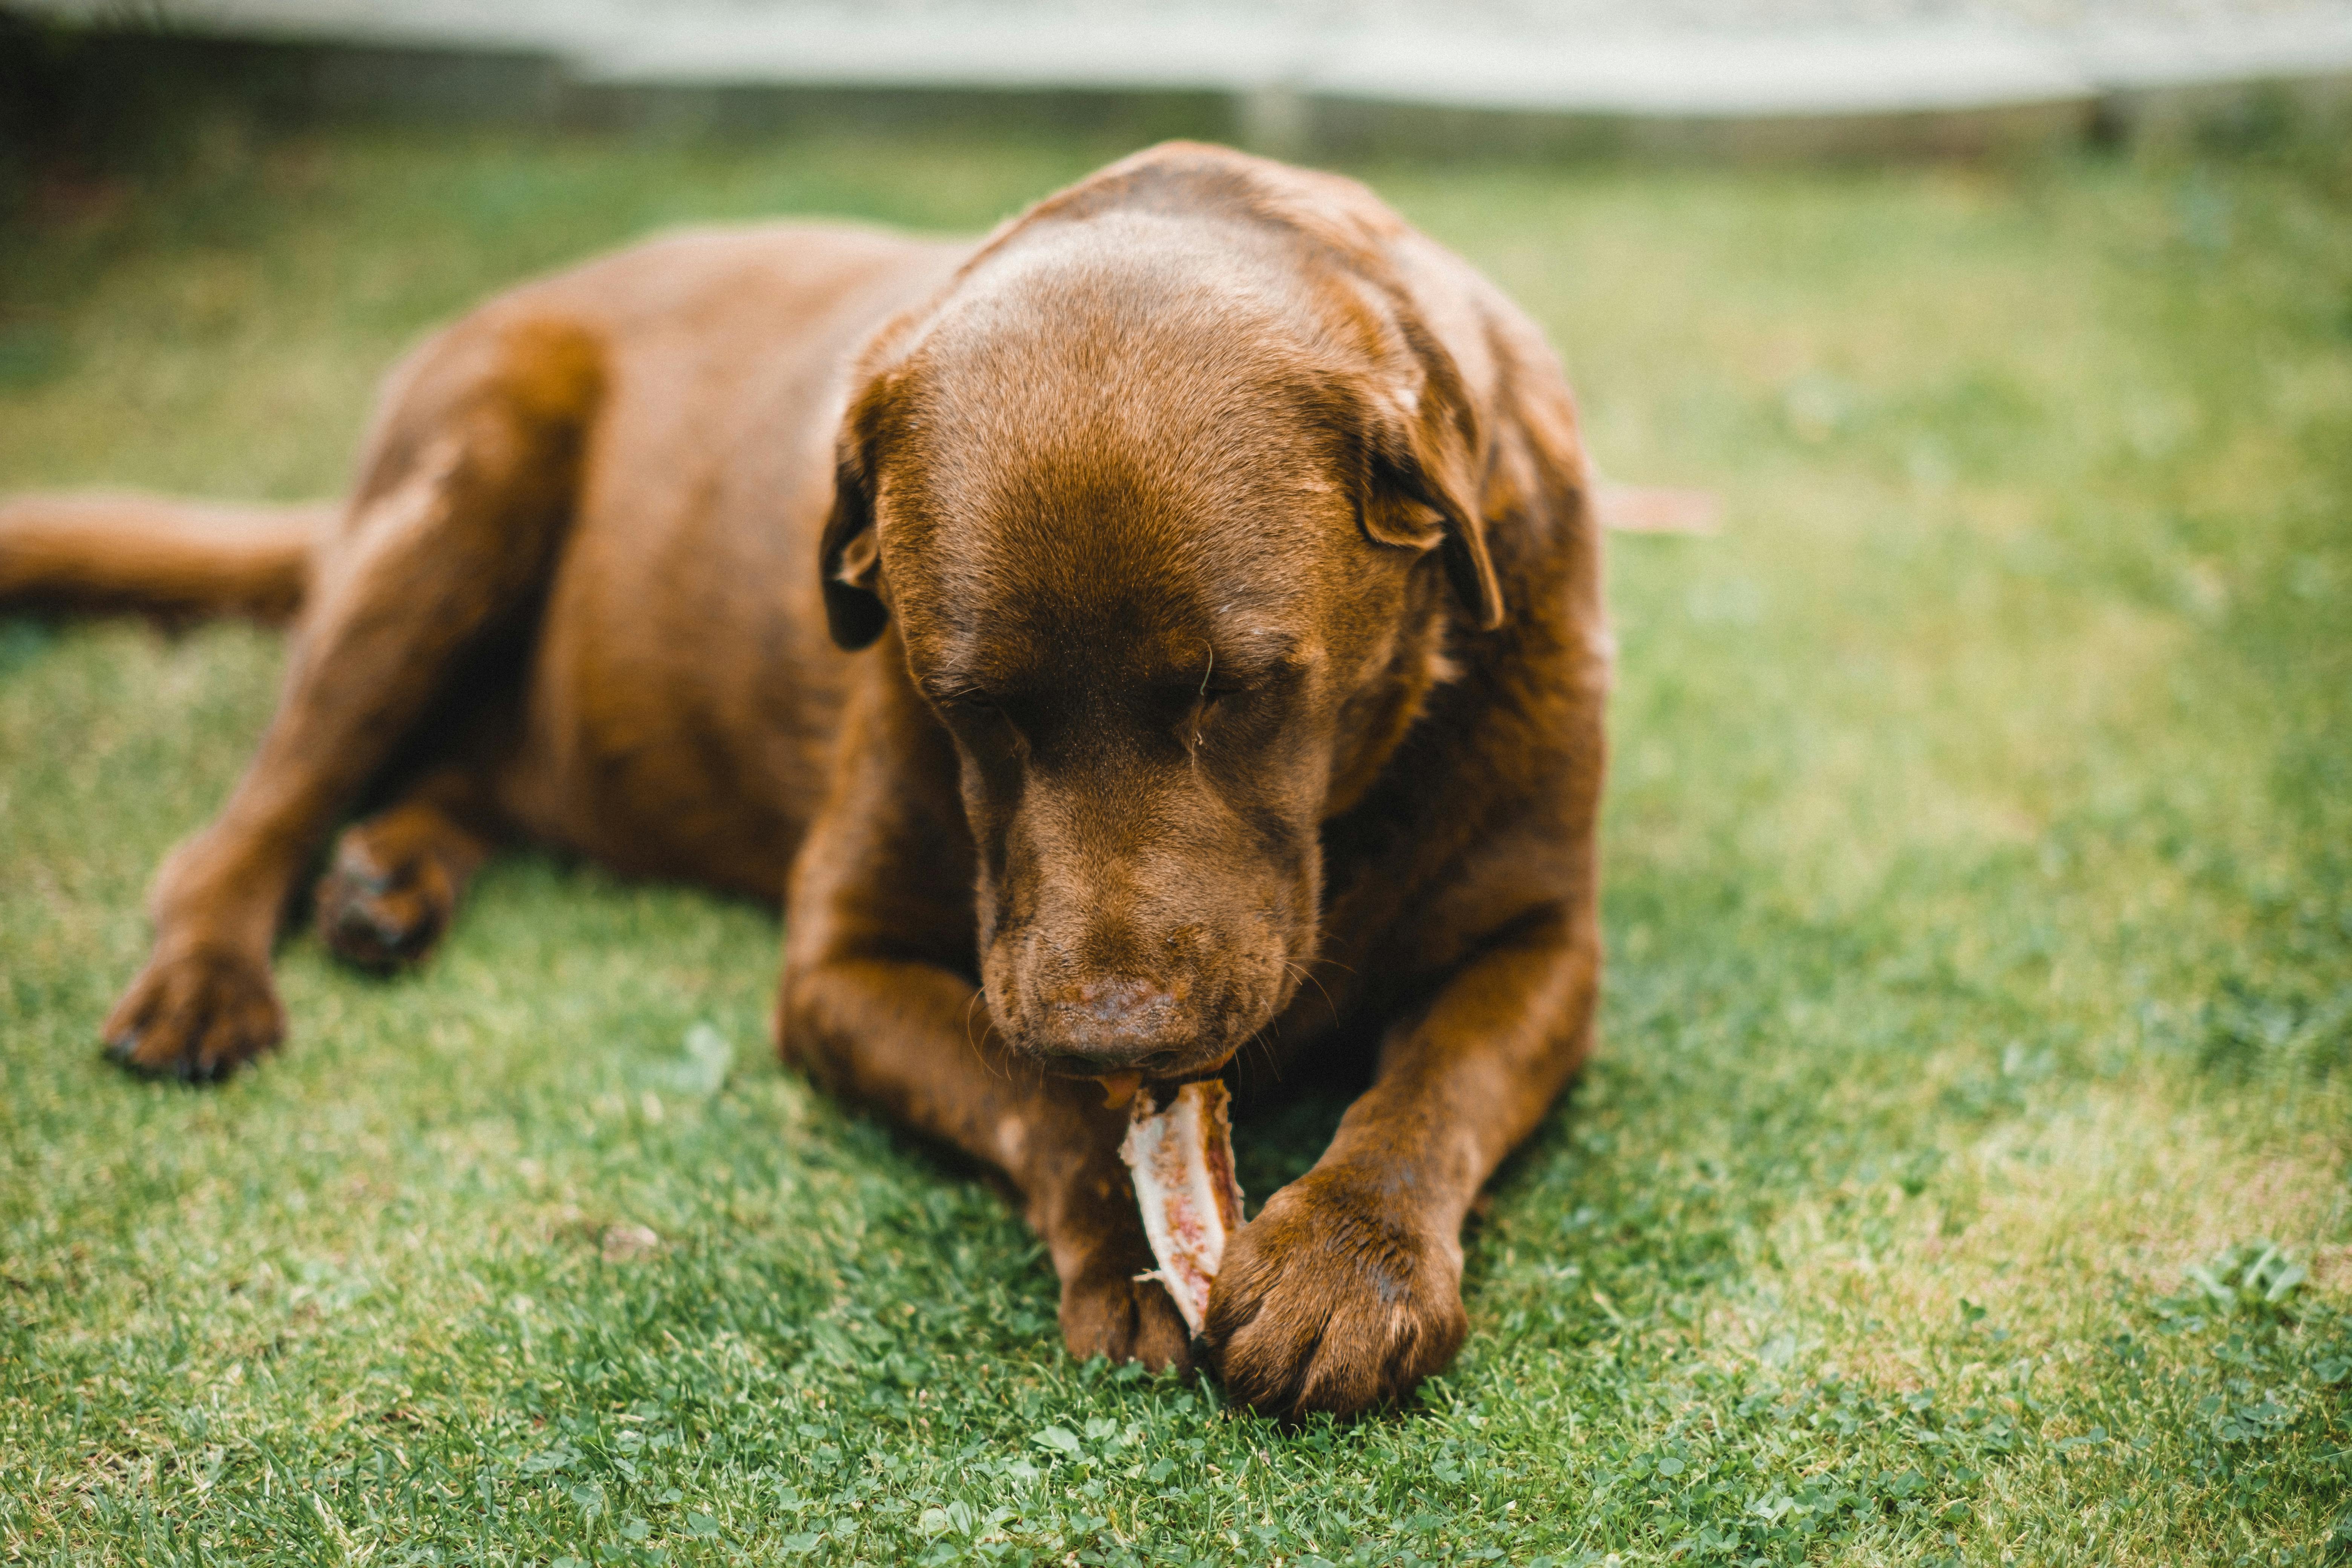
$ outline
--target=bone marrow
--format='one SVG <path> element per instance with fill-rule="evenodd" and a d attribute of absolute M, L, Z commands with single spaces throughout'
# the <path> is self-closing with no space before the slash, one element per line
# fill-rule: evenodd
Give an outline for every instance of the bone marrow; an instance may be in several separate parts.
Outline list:
<path fill-rule="evenodd" d="M 1212 1079 L 1169 1088 L 1146 1084 L 1138 1088 L 1130 1105 L 1130 1121 L 1119 1152 L 1130 1170 L 1146 1233 L 1159 1268 L 1136 1278 L 1159 1280 L 1168 1290 L 1191 1331 L 1197 1336 L 1203 1328 L 1210 1294 L 1228 1238 L 1242 1225 L 1243 1195 L 1234 1175 L 1226 1088 Z"/>

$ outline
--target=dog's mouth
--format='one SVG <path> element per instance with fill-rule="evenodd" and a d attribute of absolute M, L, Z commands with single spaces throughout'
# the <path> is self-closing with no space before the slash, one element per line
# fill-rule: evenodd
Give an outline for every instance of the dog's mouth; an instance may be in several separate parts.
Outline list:
<path fill-rule="evenodd" d="M 995 1032 L 1014 1058 L 1052 1078 L 1164 1083 L 1171 1087 L 1218 1075 L 1268 1026 L 1292 994 L 1276 974 L 1220 976 L 1220 984 L 1205 984 L 1198 975 L 1139 980 L 1118 974 L 1073 982 L 1066 975 L 1048 975 L 1044 984 L 1023 974 L 1009 957 L 986 967 L 982 987 Z"/>
<path fill-rule="evenodd" d="M 1116 1103 L 1122 1103 L 1137 1086 L 1147 1083 L 1172 1088 L 1189 1082 L 1219 1076 L 1240 1050 L 1234 1045 L 1205 1055 L 1176 1050 L 1155 1051 L 1142 1058 L 1108 1063 L 1100 1057 L 1074 1052 L 1045 1052 L 1035 1058 L 1048 1075 L 1058 1078 L 1097 1080 L 1109 1092 L 1114 1085 L 1127 1086 Z"/>
<path fill-rule="evenodd" d="M 1159 1076 L 1130 1070 L 1092 1075 L 1104 1091 L 1106 1107 L 1113 1108 L 1127 1107 L 1139 1091 L 1148 1090 L 1160 1104 L 1170 1103 L 1175 1091 L 1188 1084 L 1218 1079 L 1236 1053 L 1229 1051 L 1213 1062 L 1180 1074 Z"/>

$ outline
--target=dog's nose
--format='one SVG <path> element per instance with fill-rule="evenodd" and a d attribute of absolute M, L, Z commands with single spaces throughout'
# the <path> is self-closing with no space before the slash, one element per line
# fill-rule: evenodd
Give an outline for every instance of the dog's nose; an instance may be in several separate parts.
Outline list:
<path fill-rule="evenodd" d="M 1179 996 L 1160 984 L 1136 977 L 1113 976 L 1091 979 L 1066 985 L 1046 999 L 1047 1033 L 1058 1053 L 1111 1065 L 1129 1066 L 1169 1054 L 1190 1038 L 1192 1023 Z"/>
<path fill-rule="evenodd" d="M 1084 982 L 1066 989 L 1061 1009 L 1087 1028 L 1120 1037 L 1150 1032 L 1173 1009 L 1175 998 L 1167 989 L 1139 979 L 1108 978 Z"/>

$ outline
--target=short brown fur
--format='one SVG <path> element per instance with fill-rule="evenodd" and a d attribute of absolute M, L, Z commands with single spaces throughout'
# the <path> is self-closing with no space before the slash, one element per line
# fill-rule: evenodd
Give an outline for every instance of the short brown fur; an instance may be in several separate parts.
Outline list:
<path fill-rule="evenodd" d="M 279 708 L 220 816 L 168 857 L 153 889 L 154 952 L 103 1026 L 111 1050 L 136 1070 L 209 1079 L 279 1042 L 269 955 L 292 893 L 341 813 L 373 805 L 341 837 L 315 900 L 322 936 L 360 963 L 413 963 L 440 936 L 471 873 L 501 840 L 555 843 L 618 868 L 785 900 L 779 1047 L 824 1084 L 1002 1170 L 1052 1252 L 1070 1350 L 1182 1366 L 1202 1352 L 1235 1396 L 1265 1411 L 1362 1410 L 1447 1364 L 1464 1335 L 1459 1228 L 1479 1188 L 1585 1058 L 1598 975 L 1594 838 L 1608 668 L 1592 489 L 1567 390 L 1537 331 L 1489 286 L 1351 183 L 1194 144 L 1145 152 L 1046 201 L 976 247 L 799 225 L 677 235 L 512 290 L 431 338 L 394 373 L 342 508 L 218 518 L 144 498 L 21 498 L 0 509 L 0 603 L 297 614 Z M 1312 1049 L 1363 1057 L 1372 1080 L 1313 1170 L 1269 1199 L 1231 1247 L 1197 1348 L 1156 1283 L 1096 1075 L 1219 1071 L 1245 1046 L 1278 1062 Z"/>

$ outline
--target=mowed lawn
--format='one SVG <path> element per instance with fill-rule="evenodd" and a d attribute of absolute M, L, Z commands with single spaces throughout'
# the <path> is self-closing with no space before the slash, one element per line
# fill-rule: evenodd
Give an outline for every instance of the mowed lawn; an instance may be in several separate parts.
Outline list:
<path fill-rule="evenodd" d="M 100 1060 L 97 1022 L 143 952 L 142 888 L 158 856 L 217 805 L 269 710 L 279 646 L 253 628 L 0 623 L 0 1561 L 29 1563 L 2316 1563 L 2352 1552 L 2352 181 L 2260 161 L 1826 173 L 1419 165 L 1362 170 L 1407 215 L 1475 258 L 1548 325 L 1582 393 L 1593 449 L 1614 476 L 1719 489 L 1720 537 L 1613 540 L 1612 598 L 1622 650 L 1607 824 L 1608 989 L 1599 1062 L 1498 1179 L 1467 1244 L 1468 1346 L 1406 1409 L 1290 1431 L 1226 1411 L 1213 1389 L 1068 1359 L 1042 1252 L 991 1185 L 830 1101 L 775 1064 L 765 1034 L 780 931 L 773 911 L 524 853 L 497 864 L 431 967 L 389 983 L 341 970 L 303 933 L 281 952 L 289 1049 L 219 1090 L 135 1082 Z M 286 499 L 336 489 L 380 368 L 423 328 L 508 280 L 669 224 L 793 211 L 974 228 L 1121 150 L 912 134 L 722 148 L 428 133 L 204 141 L 189 171 L 144 184 L 59 188 L 0 244 L 0 488 L 97 483 Z M 1337 1102 L 1244 1108 L 1242 1175 L 1260 1198 L 1313 1160 Z"/>

